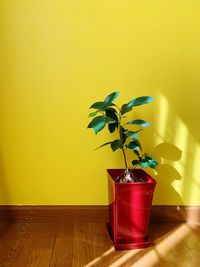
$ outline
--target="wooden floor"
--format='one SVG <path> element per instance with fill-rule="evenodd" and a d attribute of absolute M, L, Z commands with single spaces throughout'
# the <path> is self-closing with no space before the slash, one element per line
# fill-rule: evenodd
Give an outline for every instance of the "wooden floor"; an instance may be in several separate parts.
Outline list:
<path fill-rule="evenodd" d="M 200 267 L 200 225 L 196 224 L 180 223 L 155 223 L 150 226 L 150 235 L 153 239 L 155 243 L 152 247 L 144 250 L 124 251 L 114 251 L 106 230 L 105 223 L 72 222 L 67 223 L 8 223 L 0 224 L 0 267 L 31 267 L 45 267 L 49 266 L 66 267 L 82 267 L 97 266 L 101 267 L 134 266 L 148 267 L 153 266 L 157 267 L 161 266 L 166 267 L 170 266 L 195 267 Z"/>

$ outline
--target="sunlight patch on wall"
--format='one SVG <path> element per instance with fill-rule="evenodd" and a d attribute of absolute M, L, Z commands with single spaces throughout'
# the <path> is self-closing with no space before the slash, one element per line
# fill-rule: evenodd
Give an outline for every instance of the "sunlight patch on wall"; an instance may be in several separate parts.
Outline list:
<path fill-rule="evenodd" d="M 172 162 L 171 165 L 178 171 L 182 178 L 185 174 L 185 167 L 187 159 L 188 152 L 187 148 L 189 135 L 188 133 L 188 129 L 184 122 L 178 117 L 176 115 L 175 120 L 174 139 L 174 144 L 182 151 L 182 155 L 180 160 Z M 173 183 L 179 192 L 180 193 L 182 194 L 184 189 L 184 182 L 176 181 L 176 179 Z"/>
<path fill-rule="evenodd" d="M 184 164 L 186 162 L 187 156 L 187 146 L 189 134 L 188 133 L 188 129 L 184 122 L 178 117 L 176 115 L 175 122 L 174 139 L 174 145 L 176 145 L 179 149 L 183 151 L 182 156 L 180 161 Z"/>

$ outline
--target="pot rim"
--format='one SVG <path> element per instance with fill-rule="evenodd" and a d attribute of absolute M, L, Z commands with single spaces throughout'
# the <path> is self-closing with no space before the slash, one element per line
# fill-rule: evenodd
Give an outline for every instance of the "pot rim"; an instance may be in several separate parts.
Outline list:
<path fill-rule="evenodd" d="M 139 170 L 141 171 L 149 177 L 149 179 L 147 181 L 143 182 L 134 182 L 118 183 L 116 182 L 109 171 L 116 170 L 122 170 L 122 171 L 126 169 L 124 168 L 110 168 L 105 170 L 107 171 L 107 172 L 112 179 L 115 184 L 118 185 L 138 185 L 153 184 L 157 184 L 157 181 L 149 174 L 147 172 L 140 168 L 136 169 L 130 169 L 133 170 Z"/>

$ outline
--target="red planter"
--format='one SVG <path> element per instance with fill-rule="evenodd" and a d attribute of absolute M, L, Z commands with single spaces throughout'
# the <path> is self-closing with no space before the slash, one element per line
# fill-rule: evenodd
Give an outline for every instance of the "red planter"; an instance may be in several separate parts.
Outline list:
<path fill-rule="evenodd" d="M 107 169 L 108 175 L 109 199 L 109 223 L 107 224 L 109 232 L 113 241 L 116 250 L 126 249 L 130 249 L 143 248 L 148 247 L 152 243 L 148 236 L 148 228 L 151 211 L 152 202 L 155 185 L 156 185 L 156 181 L 145 172 L 143 170 L 139 169 L 132 170 L 135 176 L 143 178 L 145 182 L 143 183 L 116 183 L 115 178 L 119 176 L 123 171 L 123 169 Z"/>

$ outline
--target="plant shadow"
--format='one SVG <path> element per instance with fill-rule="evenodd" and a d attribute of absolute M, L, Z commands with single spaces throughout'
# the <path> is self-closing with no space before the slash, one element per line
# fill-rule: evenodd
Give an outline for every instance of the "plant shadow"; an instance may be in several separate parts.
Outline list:
<path fill-rule="evenodd" d="M 181 180 L 183 178 L 182 177 L 179 171 L 173 166 L 175 161 L 179 161 L 180 160 L 182 155 L 182 151 L 177 147 L 174 145 L 170 143 L 163 142 L 154 147 L 153 152 L 153 154 L 158 161 L 159 163 L 156 174 L 152 174 L 157 181 L 158 183 L 155 193 L 154 202 L 155 204 L 164 205 L 177 205 L 182 205 L 183 203 L 182 199 L 179 192 L 174 188 L 173 183 Z"/>

